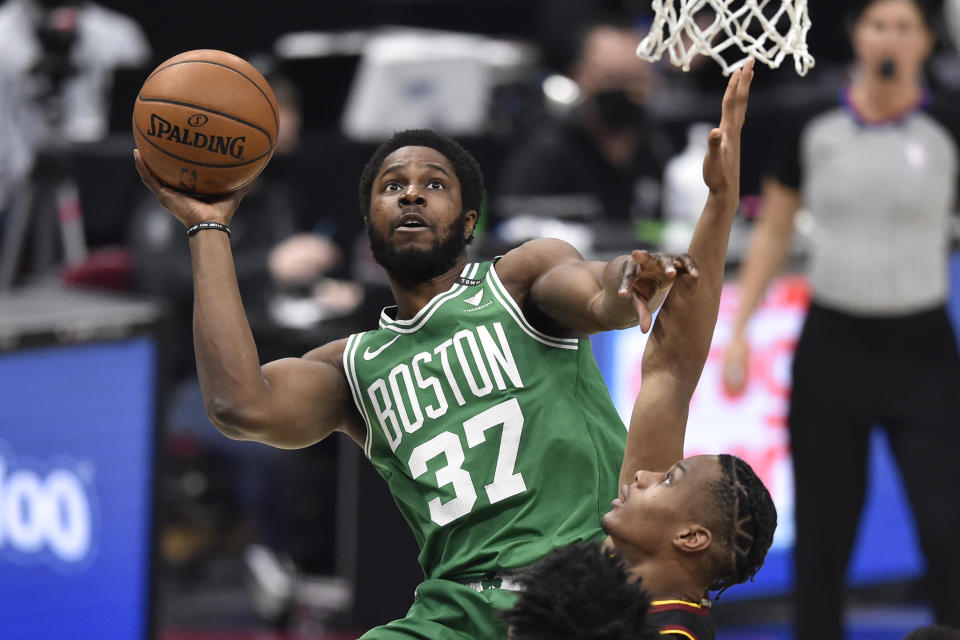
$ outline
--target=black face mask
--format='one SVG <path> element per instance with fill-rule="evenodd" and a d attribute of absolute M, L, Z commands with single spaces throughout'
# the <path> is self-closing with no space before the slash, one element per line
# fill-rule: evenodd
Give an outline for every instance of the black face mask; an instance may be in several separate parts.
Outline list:
<path fill-rule="evenodd" d="M 645 107 L 631 100 L 623 90 L 616 89 L 596 93 L 593 99 L 596 106 L 596 111 L 604 125 L 608 128 L 617 131 L 630 130 L 639 131 L 646 127 L 648 117 Z"/>
<path fill-rule="evenodd" d="M 897 66 L 895 61 L 891 59 L 885 59 L 878 65 L 877 70 L 881 78 L 888 79 L 894 78 L 897 74 Z"/>

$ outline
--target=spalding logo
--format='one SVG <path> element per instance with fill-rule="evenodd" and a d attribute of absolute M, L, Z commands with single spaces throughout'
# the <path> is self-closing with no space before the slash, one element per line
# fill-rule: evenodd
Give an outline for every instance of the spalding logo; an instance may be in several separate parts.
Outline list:
<path fill-rule="evenodd" d="M 242 159 L 246 140 L 246 136 L 225 136 L 202 133 L 191 129 L 174 124 L 153 112 L 150 118 L 150 127 L 145 135 L 175 142 L 182 145 L 205 149 L 219 155 L 228 156 L 238 159 Z M 195 118 L 199 114 L 195 114 L 191 119 Z"/>
<path fill-rule="evenodd" d="M 200 127 L 208 122 L 208 118 L 206 115 L 197 113 L 191 116 L 188 120 L 188 124 L 194 127 Z"/>
<path fill-rule="evenodd" d="M 94 499 L 92 488 L 86 487 L 77 469 L 65 466 L 50 468 L 41 473 L 26 466 L 8 468 L 8 458 L 0 450 L 0 557 L 6 557 L 22 565 L 42 560 L 61 569 L 82 568 L 91 554 L 95 524 Z"/>

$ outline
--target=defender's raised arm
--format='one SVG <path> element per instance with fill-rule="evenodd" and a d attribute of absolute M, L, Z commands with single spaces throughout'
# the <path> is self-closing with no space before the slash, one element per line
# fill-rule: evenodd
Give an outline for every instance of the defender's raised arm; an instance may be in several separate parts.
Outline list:
<path fill-rule="evenodd" d="M 723 100 L 721 123 L 709 135 L 709 147 L 703 165 L 704 179 L 710 191 L 689 247 L 689 254 L 696 266 L 685 270 L 693 277 L 678 277 L 658 317 L 643 355 L 641 389 L 635 402 L 621 475 L 621 484 L 629 484 L 637 470 L 663 471 L 683 457 L 683 445 L 689 404 L 708 354 L 718 313 L 729 234 L 739 201 L 741 132 L 745 117 L 754 64 L 752 60 L 731 76 Z"/>

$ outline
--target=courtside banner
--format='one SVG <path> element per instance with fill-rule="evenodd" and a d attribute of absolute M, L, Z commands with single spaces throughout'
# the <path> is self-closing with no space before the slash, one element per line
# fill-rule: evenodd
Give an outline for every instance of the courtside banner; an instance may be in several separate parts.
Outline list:
<path fill-rule="evenodd" d="M 124 341 L 43 347 L 0 354 L 0 636 L 6 640 L 82 638 L 137 640 L 149 637 L 149 598 L 155 406 L 155 347 L 152 338 L 142 337 Z"/>
<path fill-rule="evenodd" d="M 731 453 L 746 459 L 769 489 L 778 509 L 778 529 L 765 564 L 754 581 L 734 588 L 724 594 L 724 600 L 789 593 L 793 583 L 792 552 L 794 539 L 793 480 L 787 424 L 793 354 L 809 301 L 809 289 L 805 277 L 796 275 L 775 279 L 749 327 L 751 351 L 749 384 L 743 393 L 735 397 L 727 392 L 722 381 L 722 361 L 739 303 L 739 287 L 733 281 L 724 285 L 716 331 L 701 379 L 692 400 L 686 435 L 685 455 Z M 924 567 L 906 497 L 884 436 L 878 431 L 873 434 L 868 495 L 850 568 L 851 585 L 920 576 Z M 592 338 L 599 366 L 611 390 L 612 397 L 626 425 L 641 381 L 641 359 L 647 336 L 636 329 L 600 334 Z"/>

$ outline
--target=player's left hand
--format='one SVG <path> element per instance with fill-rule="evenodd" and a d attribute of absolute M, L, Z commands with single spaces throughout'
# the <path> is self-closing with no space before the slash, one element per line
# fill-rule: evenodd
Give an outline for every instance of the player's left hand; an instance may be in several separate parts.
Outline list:
<path fill-rule="evenodd" d="M 720 125 L 709 133 L 708 150 L 703 163 L 703 177 L 712 194 L 739 198 L 741 132 L 745 119 L 750 87 L 754 74 L 755 59 L 751 58 L 739 69 L 731 75 L 722 102 L 722 115 Z"/>
<path fill-rule="evenodd" d="M 637 313 L 641 330 L 645 333 L 651 328 L 653 314 L 660 306 L 679 275 L 684 274 L 697 279 L 699 274 L 694 260 L 687 254 L 672 254 L 634 250 L 624 266 L 618 291 L 620 298 L 631 297 Z"/>

